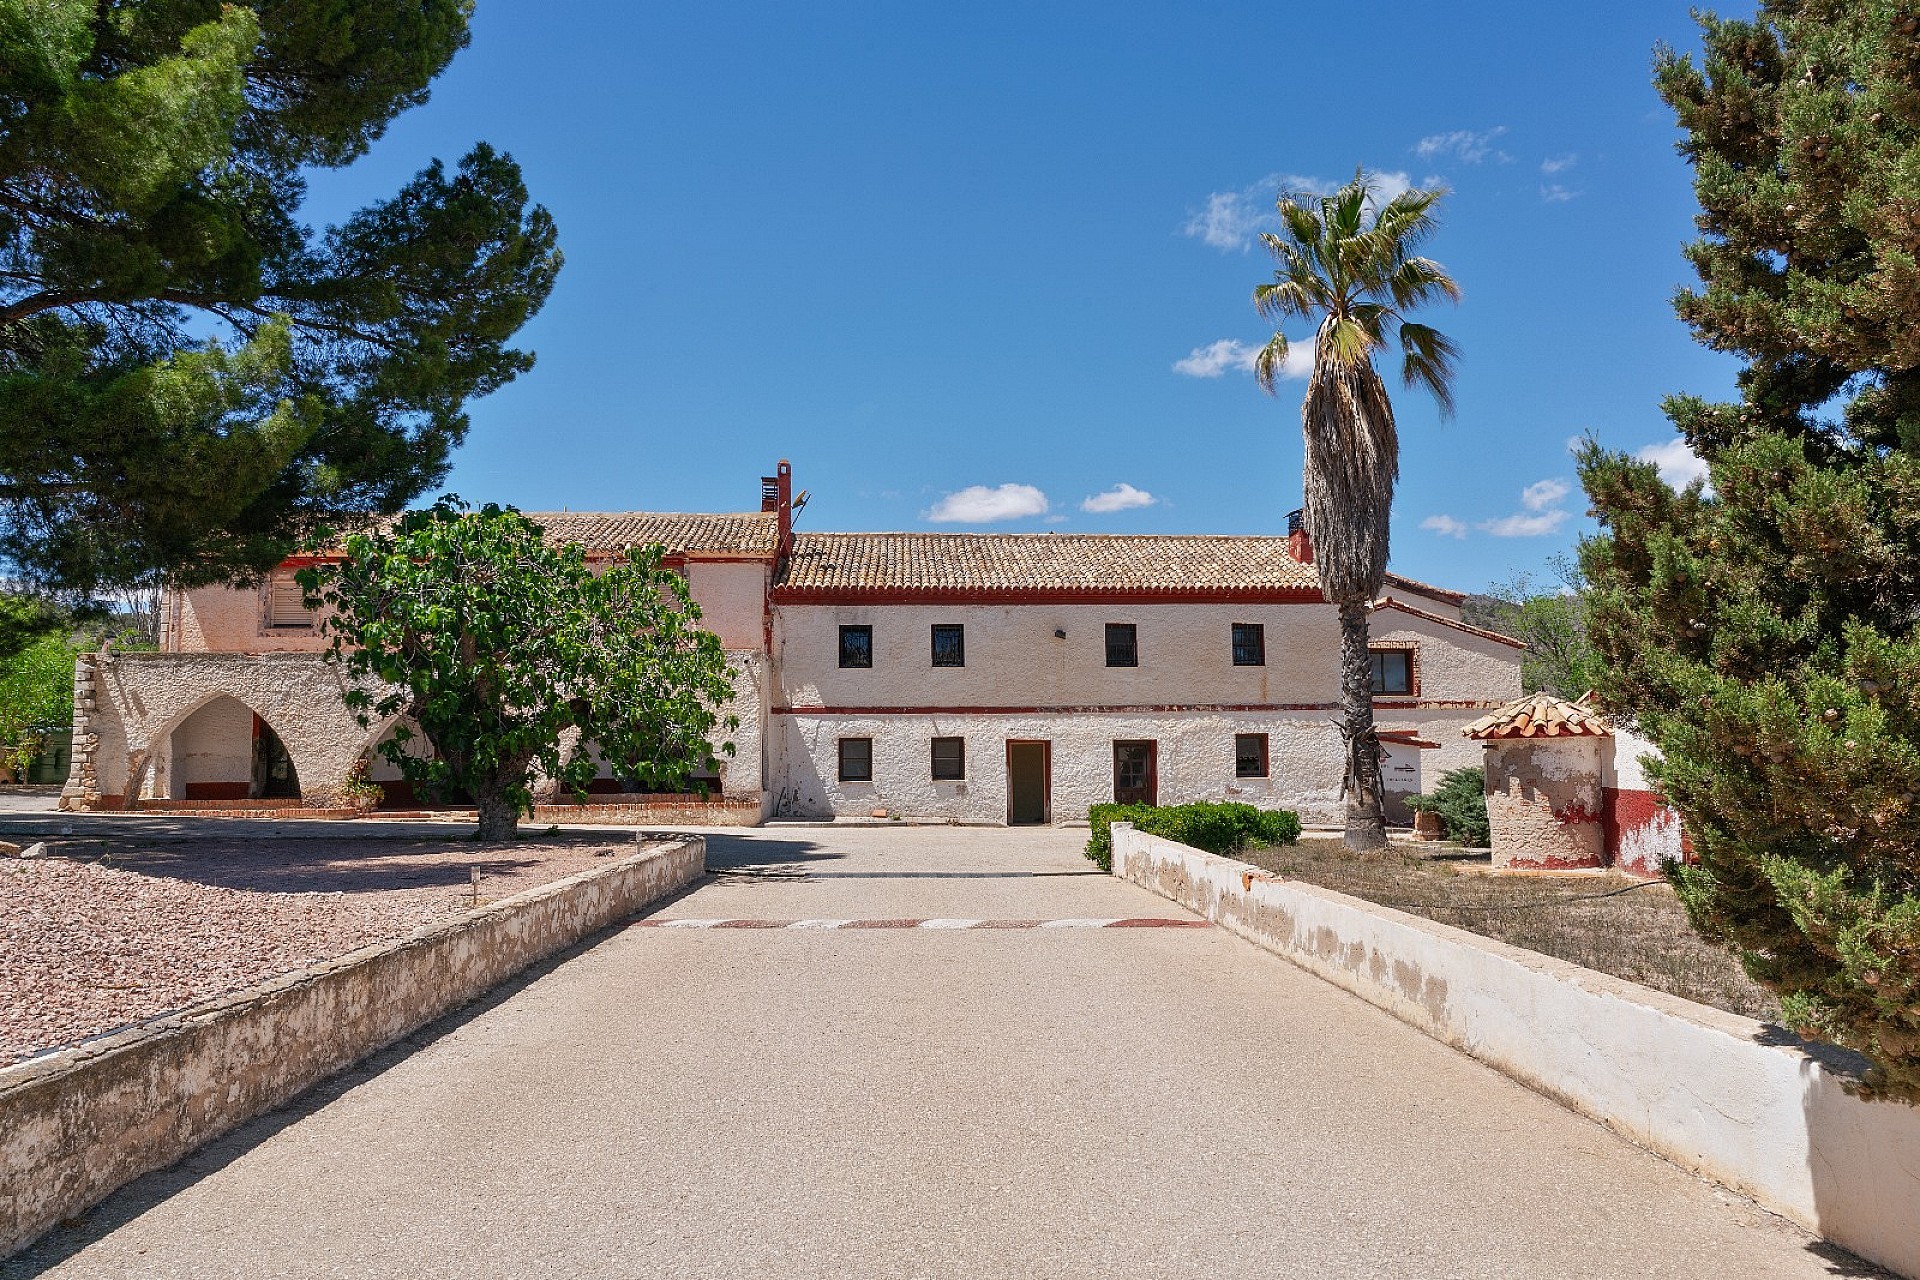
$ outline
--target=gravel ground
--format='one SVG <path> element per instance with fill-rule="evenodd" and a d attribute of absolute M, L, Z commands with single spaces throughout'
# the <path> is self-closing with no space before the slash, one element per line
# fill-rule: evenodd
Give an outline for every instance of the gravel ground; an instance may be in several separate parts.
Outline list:
<path fill-rule="evenodd" d="M 0 1065 L 126 1026 L 419 927 L 474 905 L 471 869 L 481 870 L 480 902 L 497 900 L 634 851 L 632 836 L 595 835 L 536 838 L 505 847 L 439 840 L 362 838 L 78 839 L 51 842 L 52 856 L 36 859 L 0 858 Z"/>

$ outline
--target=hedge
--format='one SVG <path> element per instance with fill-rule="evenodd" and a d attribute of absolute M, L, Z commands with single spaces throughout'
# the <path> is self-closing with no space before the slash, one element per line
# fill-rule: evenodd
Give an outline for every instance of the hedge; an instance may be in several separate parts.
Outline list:
<path fill-rule="evenodd" d="M 1203 802 L 1176 806 L 1155 806 L 1113 803 L 1094 805 L 1088 813 L 1092 832 L 1085 854 L 1103 870 L 1111 870 L 1111 824 L 1116 821 L 1130 822 L 1139 830 L 1216 854 L 1229 853 L 1253 844 L 1267 845 L 1296 843 L 1302 828 L 1296 813 L 1282 810 L 1264 810 L 1248 804 Z"/>

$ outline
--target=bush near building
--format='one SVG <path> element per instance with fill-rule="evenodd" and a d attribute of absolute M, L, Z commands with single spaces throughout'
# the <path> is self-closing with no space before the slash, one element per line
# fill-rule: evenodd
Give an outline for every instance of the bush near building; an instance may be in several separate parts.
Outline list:
<path fill-rule="evenodd" d="M 1085 854 L 1103 870 L 1111 870 L 1111 824 L 1116 821 L 1130 822 L 1138 830 L 1212 853 L 1225 854 L 1250 846 L 1292 844 L 1298 840 L 1302 828 L 1296 813 L 1283 810 L 1264 810 L 1248 804 L 1203 802 L 1176 806 L 1154 806 L 1134 804 L 1100 804 L 1088 811 L 1092 832 Z"/>
<path fill-rule="evenodd" d="M 72 722 L 75 649 L 67 634 L 45 634 L 13 656 L 0 661 L 0 776 L 19 779 L 46 746 L 50 732 L 68 727 Z"/>
<path fill-rule="evenodd" d="M 1453 770 L 1443 774 L 1433 792 L 1410 797 L 1406 803 L 1415 811 L 1433 812 L 1439 816 L 1446 838 L 1474 848 L 1490 846 L 1490 824 L 1484 789 L 1484 771 L 1479 766 Z"/>

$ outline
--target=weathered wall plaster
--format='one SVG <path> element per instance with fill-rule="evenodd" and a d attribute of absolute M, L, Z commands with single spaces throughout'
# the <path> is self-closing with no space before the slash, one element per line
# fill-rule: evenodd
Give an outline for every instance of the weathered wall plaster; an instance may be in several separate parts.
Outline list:
<path fill-rule="evenodd" d="M 1112 802 L 1115 740 L 1157 741 L 1159 797 L 1164 804 L 1213 798 L 1295 810 L 1308 822 L 1338 822 L 1342 757 L 1338 735 L 1324 719 L 1269 713 L 1168 712 L 1155 714 L 979 713 L 936 715 L 826 715 L 797 712 L 771 716 L 776 790 L 771 800 L 775 815 L 818 818 L 883 809 L 911 817 L 949 817 L 968 823 L 1002 824 L 1008 820 L 1007 741 L 1043 740 L 1052 744 L 1052 822 L 1084 820 L 1091 804 Z M 844 736 L 873 739 L 873 782 L 838 782 L 838 740 Z M 1268 733 L 1271 777 L 1259 779 L 1235 777 L 1235 734 Z M 962 782 L 931 779 L 931 738 L 964 737 L 968 776 Z"/>
<path fill-rule="evenodd" d="M 539 959 L 563 949 L 694 880 L 704 871 L 704 839 L 689 836 L 387 941 L 70 1049 L 0 1070 L 0 1257 L 22 1247 L 62 1219 L 80 1212 L 139 1175 L 165 1165 L 473 998 Z"/>
<path fill-rule="evenodd" d="M 1920 1274 L 1920 1107 L 1864 1100 L 1848 1093 L 1856 1064 L 1842 1053 L 1800 1045 L 1778 1029 L 1485 938 L 1181 846 L 1115 824 L 1112 870 L 1336 984 L 1691 1171 L 1713 1179 L 1840 1245 L 1910 1278 Z"/>
<path fill-rule="evenodd" d="M 1496 869 L 1563 869 L 1601 866 L 1606 862 L 1601 793 L 1601 753 L 1608 739 L 1589 737 L 1496 740 L 1485 744 L 1485 785 Z"/>

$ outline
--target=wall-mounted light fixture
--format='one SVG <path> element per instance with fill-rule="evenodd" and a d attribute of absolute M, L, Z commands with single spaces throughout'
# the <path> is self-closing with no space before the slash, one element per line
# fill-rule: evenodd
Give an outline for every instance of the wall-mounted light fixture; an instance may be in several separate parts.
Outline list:
<path fill-rule="evenodd" d="M 1056 628 L 1054 634 L 1056 638 L 1065 639 L 1068 633 L 1062 628 Z"/>

